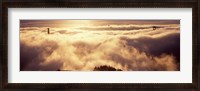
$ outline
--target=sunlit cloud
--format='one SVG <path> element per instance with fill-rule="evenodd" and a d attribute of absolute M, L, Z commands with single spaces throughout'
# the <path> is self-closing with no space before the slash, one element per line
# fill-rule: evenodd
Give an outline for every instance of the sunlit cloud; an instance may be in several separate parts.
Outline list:
<path fill-rule="evenodd" d="M 166 71 L 176 71 L 180 70 L 180 29 L 179 20 L 175 20 L 167 21 L 166 20 L 154 21 L 146 20 L 148 21 L 127 21 L 127 23 L 122 23 L 126 21 L 121 21 L 119 26 L 119 21 L 109 20 L 108 21 L 104 20 L 100 21 L 101 20 L 75 21 L 76 20 L 70 21 L 48 21 L 44 20 L 31 22 L 31 20 L 23 20 L 20 29 L 20 70 L 31 71 L 31 70 L 35 71 L 39 70 L 46 71 L 54 71 L 59 69 L 61 70 L 84 71 L 92 71 L 96 66 L 106 65 L 111 66 L 124 71 Z M 153 30 L 152 26 L 157 26 L 157 30 Z M 57 24 L 66 24 L 63 26 L 55 26 Z M 50 34 L 47 33 L 47 28 L 50 28 Z M 50 27 L 54 22 L 55 25 Z M 68 23 L 72 23 L 69 27 Z M 38 24 L 45 24 L 43 26 Z M 28 24 L 33 24 L 31 26 Z M 53 23 L 49 25 L 49 23 Z"/>

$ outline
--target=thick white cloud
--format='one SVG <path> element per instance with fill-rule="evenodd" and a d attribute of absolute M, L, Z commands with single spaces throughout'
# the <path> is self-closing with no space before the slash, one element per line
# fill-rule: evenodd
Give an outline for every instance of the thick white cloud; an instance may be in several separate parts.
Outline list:
<path fill-rule="evenodd" d="M 52 34 L 47 34 L 46 27 L 24 27 L 20 29 L 20 70 L 55 70 L 59 69 L 64 70 L 93 70 L 95 66 L 107 65 L 124 70 L 128 70 L 143 71 L 147 70 L 151 71 L 156 70 L 179 70 L 180 56 L 180 30 L 178 24 L 163 24 L 157 29 L 152 31 L 151 25 L 120 25 L 122 26 L 110 25 L 113 27 L 107 26 L 87 26 L 80 29 L 80 27 L 76 28 L 50 28 Z"/>

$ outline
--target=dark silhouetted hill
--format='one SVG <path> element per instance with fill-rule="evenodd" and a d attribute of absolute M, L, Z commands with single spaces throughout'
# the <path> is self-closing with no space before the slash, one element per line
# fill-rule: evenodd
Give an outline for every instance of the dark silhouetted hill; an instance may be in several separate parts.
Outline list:
<path fill-rule="evenodd" d="M 113 67 L 105 65 L 101 65 L 103 66 L 94 67 L 93 71 L 123 71 L 121 69 L 117 69 Z M 55 71 L 73 71 L 71 70 L 64 70 L 58 69 Z"/>
<path fill-rule="evenodd" d="M 105 65 L 97 67 L 95 67 L 93 71 L 123 71 L 121 69 L 117 69 L 113 67 Z"/>

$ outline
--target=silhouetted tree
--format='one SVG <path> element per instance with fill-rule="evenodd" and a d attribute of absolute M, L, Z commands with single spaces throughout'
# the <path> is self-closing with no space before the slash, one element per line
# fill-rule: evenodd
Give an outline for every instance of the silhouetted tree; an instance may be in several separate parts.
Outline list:
<path fill-rule="evenodd" d="M 95 66 L 94 71 L 123 71 L 120 69 L 116 69 L 113 67 L 105 65 L 97 67 L 96 68 Z"/>

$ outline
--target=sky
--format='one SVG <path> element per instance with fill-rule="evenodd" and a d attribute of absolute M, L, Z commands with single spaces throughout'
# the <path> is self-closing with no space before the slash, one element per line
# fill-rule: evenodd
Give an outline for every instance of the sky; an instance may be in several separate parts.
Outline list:
<path fill-rule="evenodd" d="M 98 67 L 104 65 L 110 66 L 125 71 L 180 71 L 180 20 L 20 20 L 20 71 L 55 71 L 59 69 L 64 71 L 68 70 L 73 71 L 93 71 L 95 67 Z M 51 29 L 48 35 L 47 28 Z M 155 30 L 151 27 L 156 26 Z"/>
<path fill-rule="evenodd" d="M 113 24 L 117 25 L 132 24 L 179 24 L 179 20 L 21 20 L 20 22 L 20 26 L 23 27 L 67 27 L 75 25 L 81 26 L 79 25 L 104 25 Z"/>

